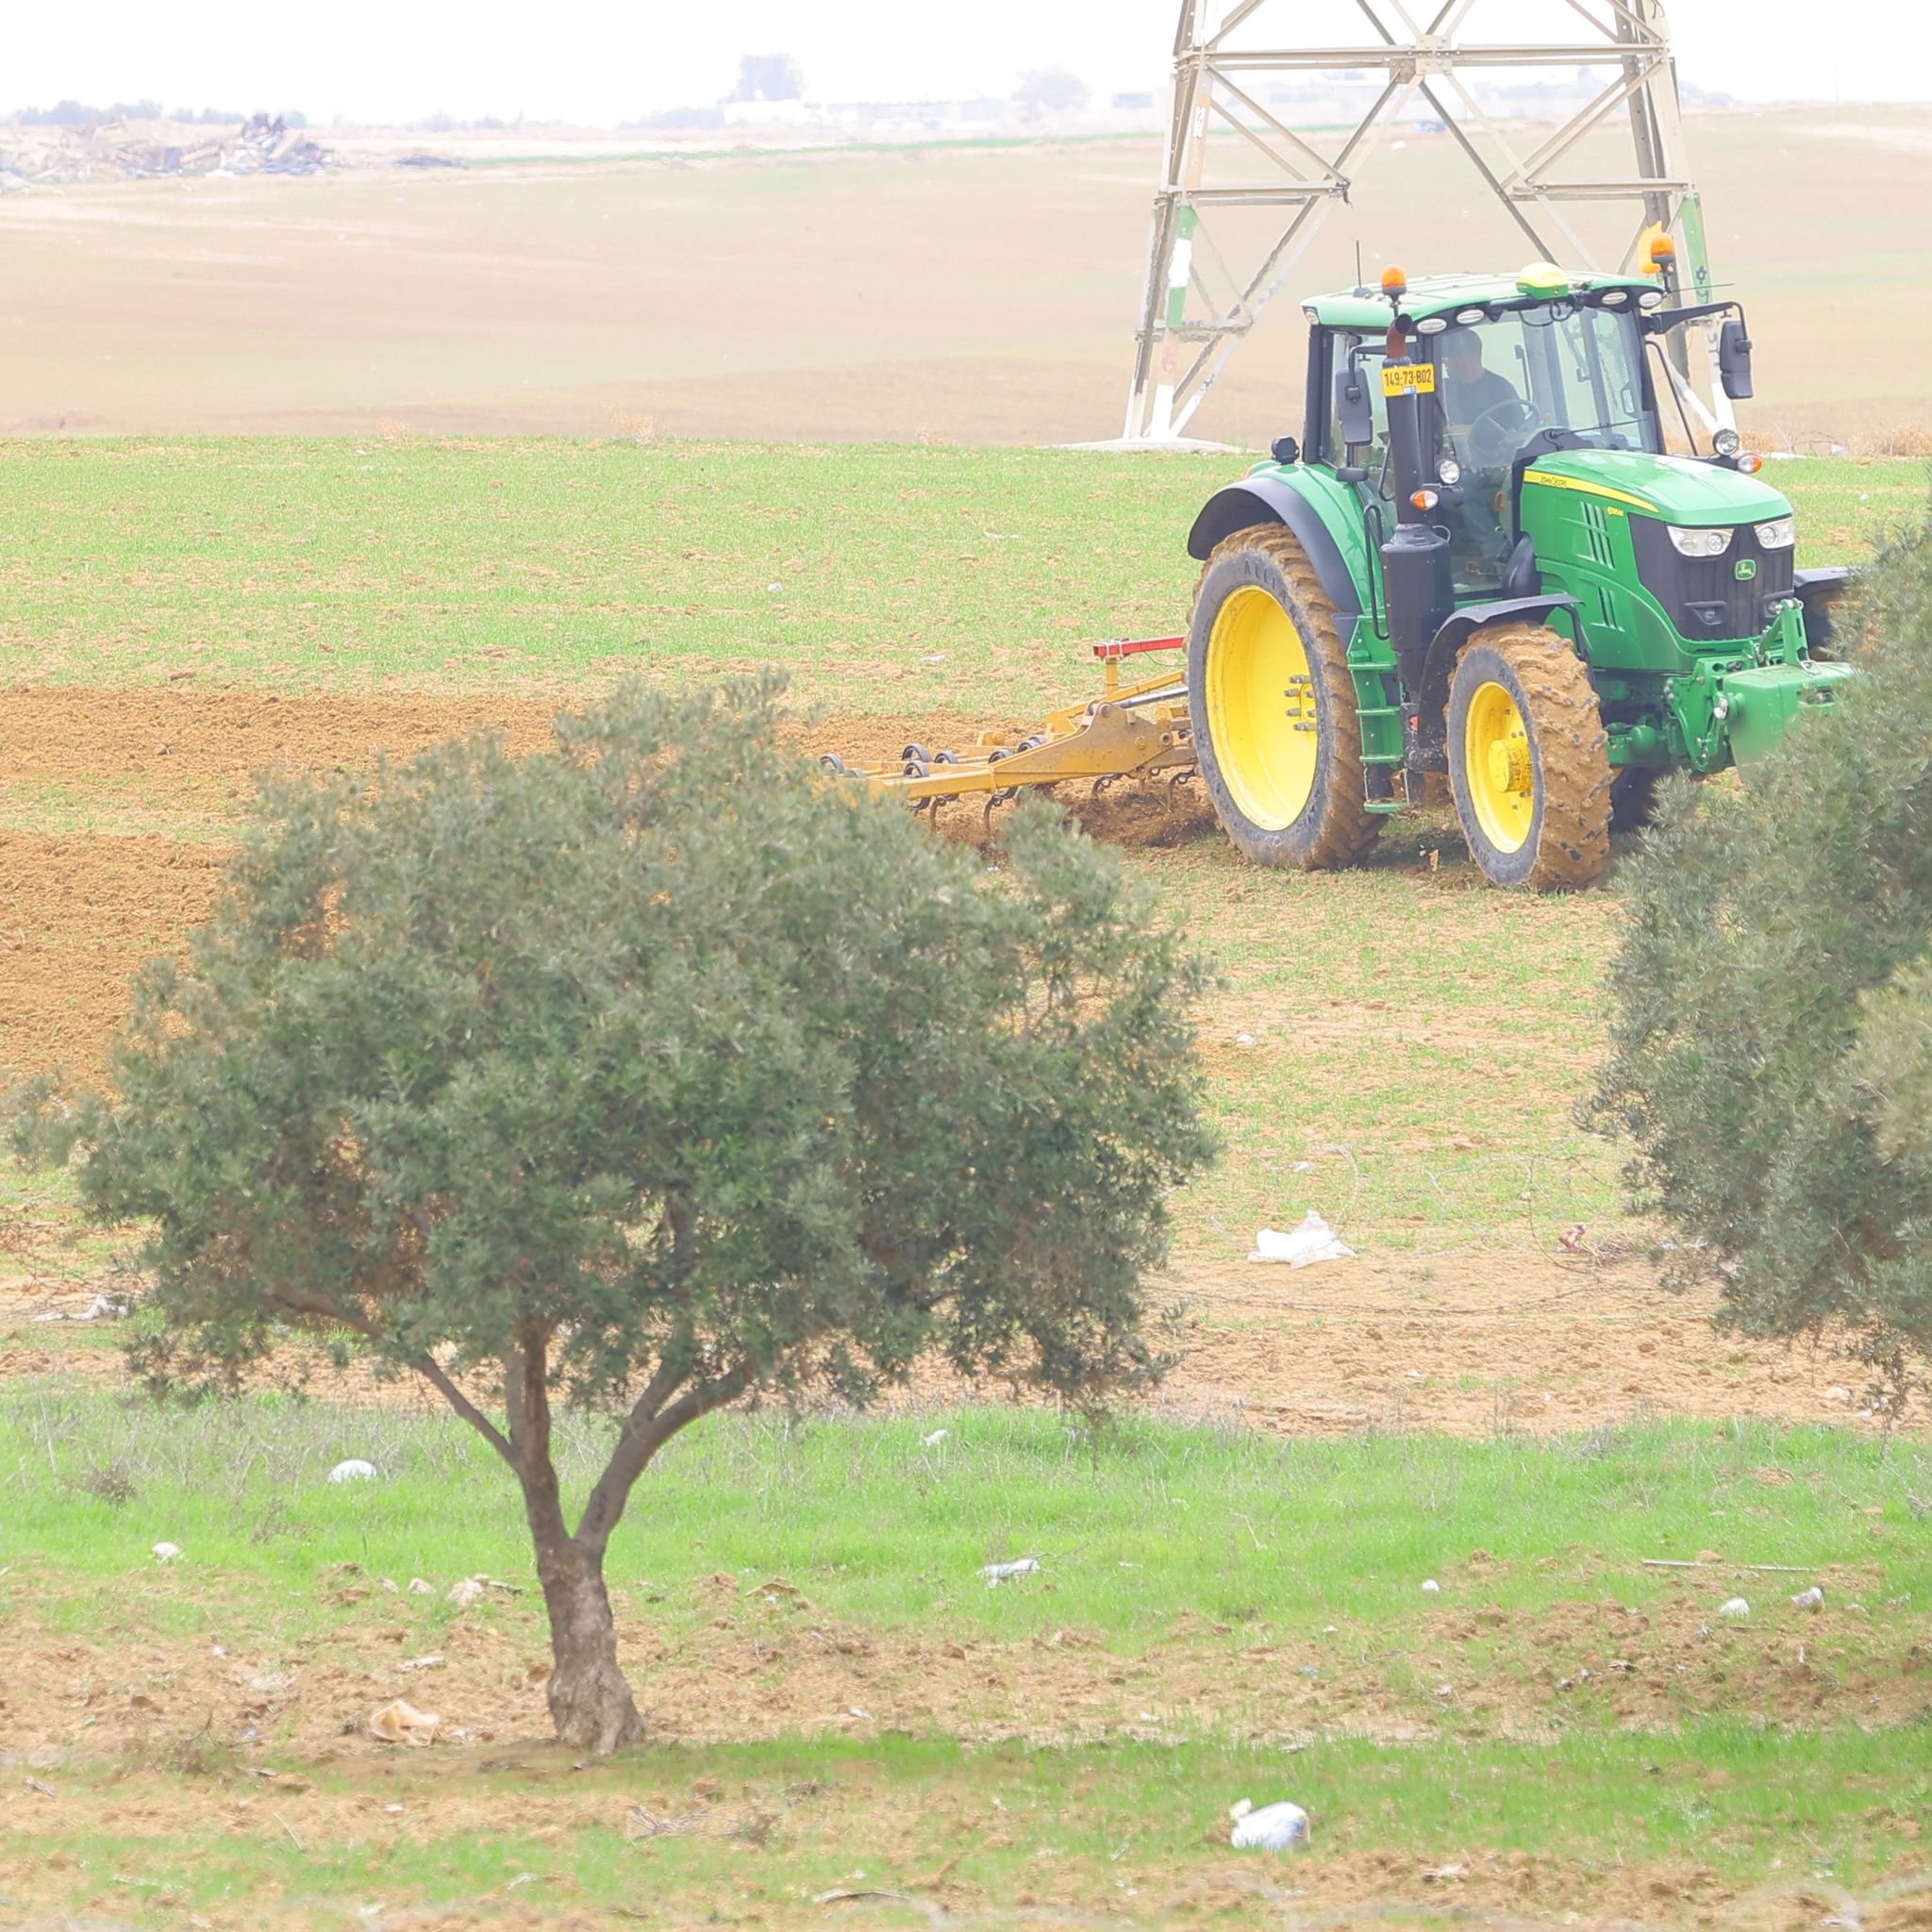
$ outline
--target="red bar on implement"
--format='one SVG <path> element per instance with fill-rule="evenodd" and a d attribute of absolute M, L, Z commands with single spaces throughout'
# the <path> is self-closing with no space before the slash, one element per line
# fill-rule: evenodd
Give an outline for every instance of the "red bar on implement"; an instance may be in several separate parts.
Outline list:
<path fill-rule="evenodd" d="M 1145 653 L 1185 648 L 1188 641 L 1185 636 L 1132 641 L 1111 640 L 1096 643 L 1091 647 L 1095 658 L 1103 659 L 1116 659 Z"/>

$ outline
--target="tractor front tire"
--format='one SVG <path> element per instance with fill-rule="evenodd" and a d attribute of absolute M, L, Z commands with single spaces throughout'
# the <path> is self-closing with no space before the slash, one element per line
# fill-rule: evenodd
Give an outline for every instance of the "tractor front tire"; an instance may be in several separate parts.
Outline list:
<path fill-rule="evenodd" d="M 1357 698 L 1336 610 L 1298 540 L 1284 525 L 1270 524 L 1240 530 L 1214 548 L 1202 573 L 1190 626 L 1187 688 L 1198 771 L 1223 827 L 1243 857 L 1267 866 L 1324 871 L 1357 863 L 1368 855 L 1381 830 L 1381 817 L 1367 809 Z"/>
<path fill-rule="evenodd" d="M 1606 731 L 1586 667 L 1569 640 L 1547 626 L 1516 623 L 1479 631 L 1463 648 L 1451 682 L 1447 722 L 1450 775 L 1457 814 L 1473 857 L 1491 882 L 1501 887 L 1542 891 L 1583 889 L 1598 878 L 1608 861 L 1612 783 Z"/>

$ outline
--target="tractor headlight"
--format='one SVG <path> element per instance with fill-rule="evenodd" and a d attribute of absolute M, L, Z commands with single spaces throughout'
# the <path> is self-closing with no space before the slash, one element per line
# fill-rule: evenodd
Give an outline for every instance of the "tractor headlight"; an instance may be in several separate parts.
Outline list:
<path fill-rule="evenodd" d="M 1720 458 L 1728 458 L 1736 457 L 1742 447 L 1740 436 L 1735 428 L 1720 427 L 1712 436 L 1712 451 Z"/>
<path fill-rule="evenodd" d="M 1794 521 L 1793 517 L 1786 517 L 1756 525 L 1756 534 L 1759 546 L 1767 551 L 1792 548 L 1795 539 Z"/>
<path fill-rule="evenodd" d="M 1709 558 L 1723 556 L 1729 546 L 1732 533 L 1729 528 L 1709 528 L 1671 526 L 1668 533 L 1678 553 L 1689 558 Z"/>
<path fill-rule="evenodd" d="M 1462 473 L 1459 463 L 1452 457 L 1445 456 L 1438 462 L 1437 473 L 1439 481 L 1446 487 L 1458 484 Z"/>

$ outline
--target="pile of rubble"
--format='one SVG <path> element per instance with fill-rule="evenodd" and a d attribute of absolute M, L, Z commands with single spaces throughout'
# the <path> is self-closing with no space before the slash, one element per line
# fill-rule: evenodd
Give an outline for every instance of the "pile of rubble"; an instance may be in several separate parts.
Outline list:
<path fill-rule="evenodd" d="M 279 119 L 258 114 L 228 135 L 213 138 L 201 129 L 169 122 L 108 121 L 86 126 L 0 125 L 0 191 L 44 185 L 188 175 L 310 175 L 327 166 L 328 154 L 301 128 L 290 128 Z"/>

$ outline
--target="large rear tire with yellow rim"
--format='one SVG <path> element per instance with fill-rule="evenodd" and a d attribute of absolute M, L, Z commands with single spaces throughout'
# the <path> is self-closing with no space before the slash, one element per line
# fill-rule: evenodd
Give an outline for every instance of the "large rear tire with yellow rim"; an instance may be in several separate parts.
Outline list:
<path fill-rule="evenodd" d="M 1608 862 L 1612 784 L 1606 732 L 1588 671 L 1571 641 L 1548 626 L 1516 623 L 1481 630 L 1463 647 L 1451 683 L 1447 722 L 1450 777 L 1457 814 L 1474 859 L 1493 885 L 1537 891 L 1580 890 L 1596 880 Z"/>
<path fill-rule="evenodd" d="M 1317 871 L 1347 866 L 1365 858 L 1382 828 L 1380 817 L 1367 809 L 1356 695 L 1337 613 L 1297 538 L 1278 524 L 1241 529 L 1215 547 L 1203 570 L 1189 636 L 1188 690 L 1193 742 L 1202 780 L 1223 827 L 1242 856 L 1260 864 Z"/>

